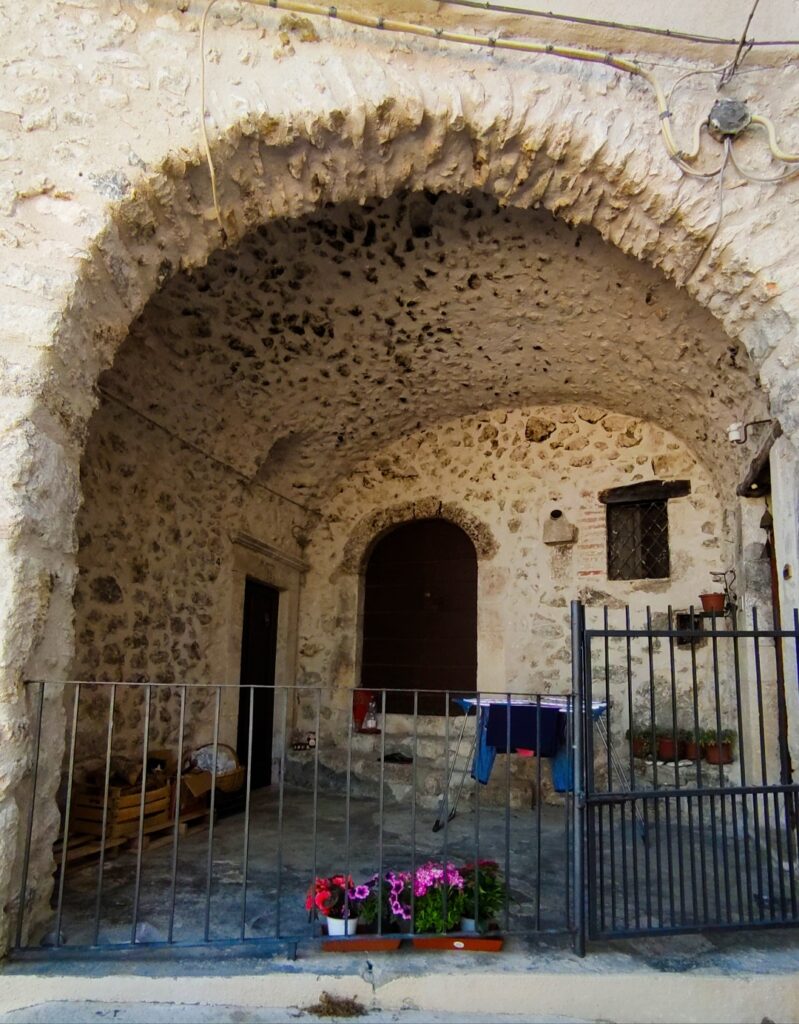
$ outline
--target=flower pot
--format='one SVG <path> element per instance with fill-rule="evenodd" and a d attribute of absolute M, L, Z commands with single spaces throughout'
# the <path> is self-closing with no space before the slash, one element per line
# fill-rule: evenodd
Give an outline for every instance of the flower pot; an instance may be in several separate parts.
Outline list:
<path fill-rule="evenodd" d="M 672 761 L 680 759 L 682 745 L 680 741 L 675 741 L 672 736 L 664 736 L 658 738 L 657 745 L 657 751 L 658 759 L 664 761 Z"/>
<path fill-rule="evenodd" d="M 426 950 L 439 950 L 497 952 L 502 949 L 504 940 L 500 937 L 470 936 L 437 935 L 428 937 L 417 937 L 412 939 L 412 943 L 415 948 Z"/>
<path fill-rule="evenodd" d="M 720 743 L 710 743 L 705 745 L 705 761 L 710 764 L 721 765 L 733 763 L 732 743 L 728 741 Z"/>
<path fill-rule="evenodd" d="M 398 950 L 402 940 L 397 937 L 372 935 L 359 936 L 352 938 L 330 938 L 322 940 L 322 949 L 326 952 L 350 953 L 355 952 L 386 952 Z"/>
<path fill-rule="evenodd" d="M 466 917 L 462 917 L 460 923 L 460 928 L 461 932 L 472 933 L 476 933 L 478 929 L 476 921 L 474 918 Z"/>
<path fill-rule="evenodd" d="M 702 749 L 701 744 L 694 740 L 687 740 L 684 744 L 682 755 L 686 760 L 699 761 L 702 759 Z"/>
<path fill-rule="evenodd" d="M 353 935 L 357 932 L 358 922 L 358 917 L 351 917 L 347 919 L 342 919 L 331 917 L 325 919 L 329 936 L 342 936 Z"/>
<path fill-rule="evenodd" d="M 645 759 L 649 753 L 649 738 L 644 736 L 635 736 L 632 740 L 632 752 L 634 757 L 640 759 Z"/>
<path fill-rule="evenodd" d="M 702 606 L 704 612 L 723 613 L 725 606 L 725 593 L 706 593 L 699 595 Z"/>

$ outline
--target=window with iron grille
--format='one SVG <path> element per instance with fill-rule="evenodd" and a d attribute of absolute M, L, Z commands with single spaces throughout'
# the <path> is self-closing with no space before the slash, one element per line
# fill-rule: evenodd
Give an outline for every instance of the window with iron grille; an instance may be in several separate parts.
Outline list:
<path fill-rule="evenodd" d="M 665 499 L 640 502 L 620 502 L 607 505 L 608 577 L 614 580 L 625 580 L 668 577 L 670 571 L 668 525 L 668 504 Z"/>

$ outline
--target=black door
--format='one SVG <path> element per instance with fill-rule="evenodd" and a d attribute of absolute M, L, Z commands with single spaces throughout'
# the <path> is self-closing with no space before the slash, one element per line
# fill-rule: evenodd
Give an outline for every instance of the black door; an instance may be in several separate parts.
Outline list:
<path fill-rule="evenodd" d="M 253 730 L 251 781 L 252 789 L 271 784 L 272 742 L 274 711 L 274 690 L 269 688 L 274 686 L 276 653 L 279 591 L 253 579 L 246 579 L 245 593 L 237 745 L 237 753 L 242 764 L 247 764 L 250 703 L 252 693 Z"/>
<path fill-rule="evenodd" d="M 377 543 L 369 560 L 366 573 L 361 686 L 368 689 L 396 688 L 468 693 L 476 690 L 477 646 L 477 558 L 471 539 L 458 527 L 440 518 L 410 522 L 394 529 Z M 445 700 L 434 694 L 419 695 L 418 711 L 423 714 L 444 714 Z M 387 694 L 386 709 L 400 714 L 413 712 L 412 694 Z"/>

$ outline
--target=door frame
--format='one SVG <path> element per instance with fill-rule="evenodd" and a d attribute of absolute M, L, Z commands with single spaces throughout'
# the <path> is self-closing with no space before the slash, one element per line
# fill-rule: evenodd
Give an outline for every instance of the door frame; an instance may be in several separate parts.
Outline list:
<path fill-rule="evenodd" d="M 239 533 L 231 536 L 232 552 L 227 638 L 227 681 L 240 684 L 245 589 L 248 578 L 264 584 L 279 591 L 275 673 L 275 687 L 293 686 L 296 678 L 298 643 L 299 596 L 303 576 L 308 567 L 306 563 L 247 534 Z M 288 735 L 291 729 L 290 709 L 287 705 L 287 690 L 276 688 L 272 743 L 272 784 L 279 782 L 284 751 L 283 740 L 283 720 L 286 715 Z M 220 740 L 235 747 L 238 727 L 239 689 L 226 689 L 223 693 L 220 715 Z"/>

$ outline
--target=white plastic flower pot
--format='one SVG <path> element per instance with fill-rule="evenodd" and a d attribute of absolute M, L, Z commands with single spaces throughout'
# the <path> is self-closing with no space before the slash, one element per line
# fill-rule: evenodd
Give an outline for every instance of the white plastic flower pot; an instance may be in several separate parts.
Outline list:
<path fill-rule="evenodd" d="M 327 917 L 326 919 L 328 934 L 331 936 L 341 936 L 354 935 L 357 931 L 358 921 L 358 917 L 353 917 L 346 919 L 340 919 L 332 917 Z"/>

